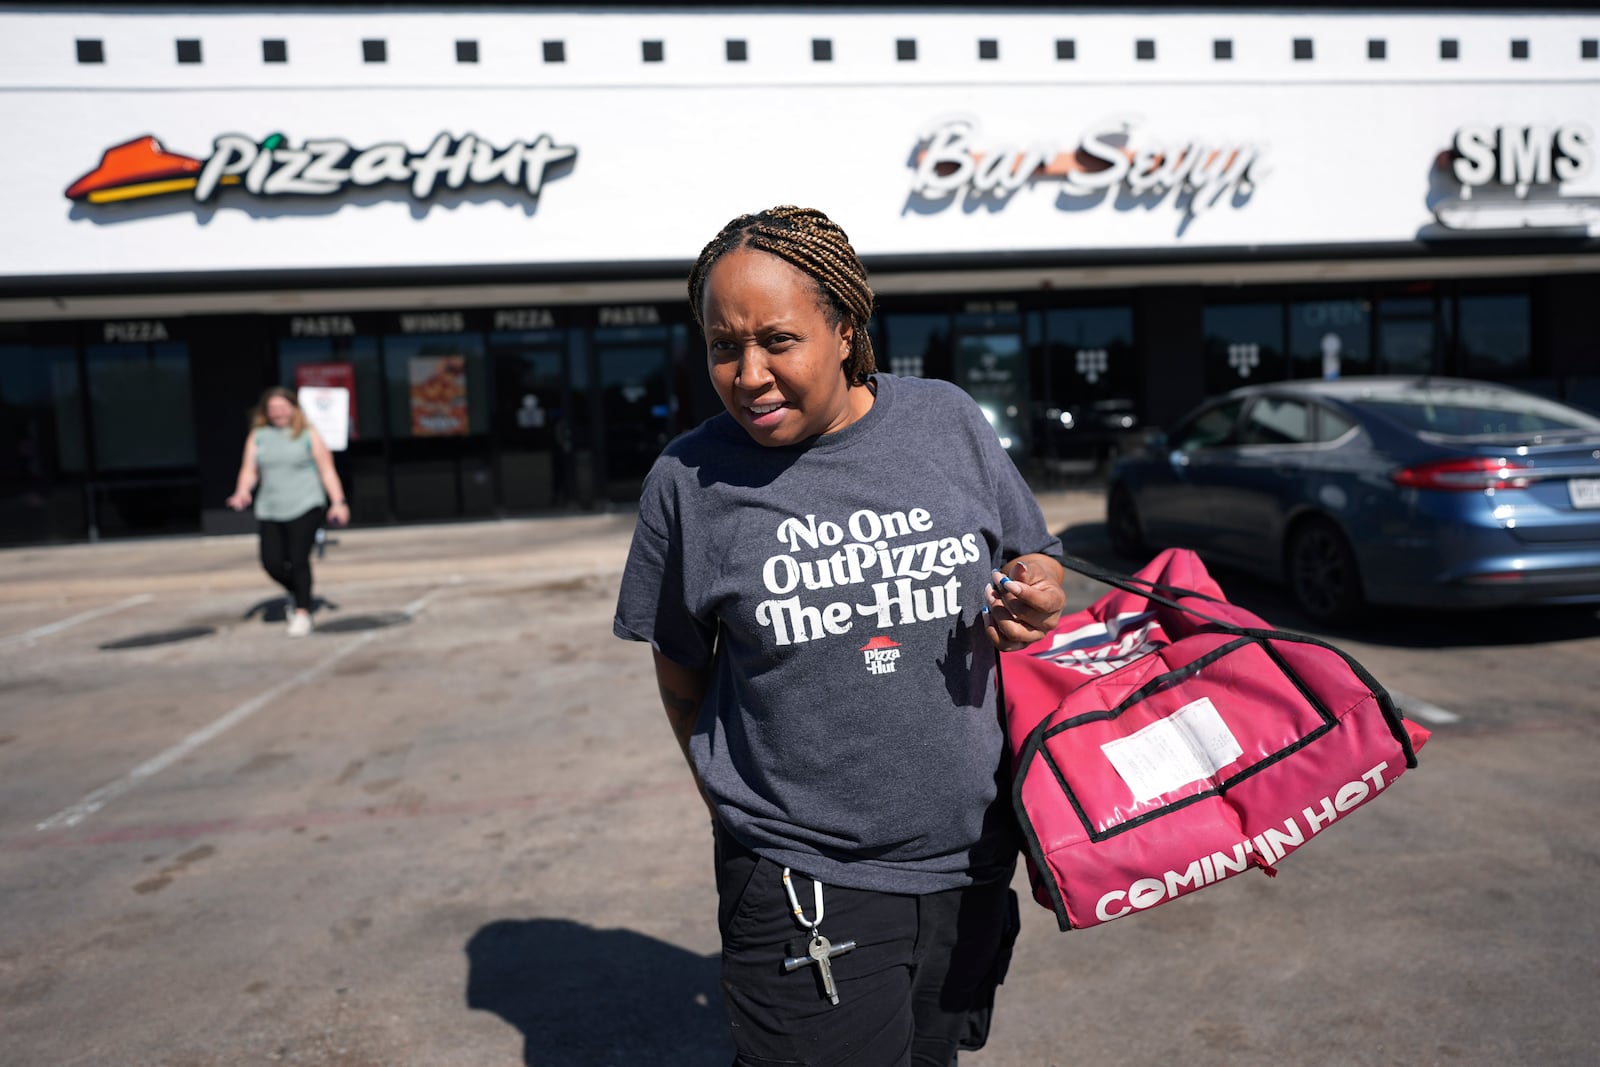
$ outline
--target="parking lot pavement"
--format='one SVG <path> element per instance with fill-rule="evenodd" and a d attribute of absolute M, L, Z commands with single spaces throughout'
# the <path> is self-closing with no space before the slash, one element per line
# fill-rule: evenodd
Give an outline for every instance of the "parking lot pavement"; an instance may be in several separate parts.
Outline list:
<path fill-rule="evenodd" d="M 287 640 L 251 538 L 182 539 L 0 552 L 0 1062 L 32 1065 L 293 1063 L 353 1067 L 696 1065 L 729 1062 L 718 984 L 709 826 L 660 710 L 647 652 L 611 636 L 609 622 L 634 517 L 623 512 L 509 522 L 341 531 L 318 571 L 319 629 L 307 640 Z M 1269 879 L 1244 876 L 1133 919 L 1062 935 L 1048 912 L 1025 901 L 1021 936 L 987 1050 L 961 1059 L 964 1067 L 1185 1064 L 1592 1063 L 1600 1052 L 1591 1028 L 1595 803 L 1597 636 L 1521 625 L 1514 657 L 1481 643 L 1452 648 L 1441 624 L 1439 641 L 1361 645 L 1379 674 L 1464 720 L 1440 726 L 1420 771 Z M 1085 554 L 1104 559 L 1098 492 L 1041 493 L 1047 520 Z M 1545 663 L 1537 693 L 1502 665 L 1518 657 Z"/>
<path fill-rule="evenodd" d="M 581 575 L 620 571 L 633 528 L 634 512 L 623 511 L 516 520 L 331 530 L 326 558 L 313 562 L 321 583 L 347 588 L 383 583 L 558 574 Z M 49 604 L 92 599 L 115 603 L 132 597 L 182 592 L 271 591 L 256 562 L 257 543 L 254 535 L 118 541 L 0 551 L 0 605 Z M 1104 496 L 1098 489 L 1044 490 L 1036 495 L 1051 530 L 1102 518 Z M 0 631 L 0 641 L 18 637 L 10 626 Z"/>

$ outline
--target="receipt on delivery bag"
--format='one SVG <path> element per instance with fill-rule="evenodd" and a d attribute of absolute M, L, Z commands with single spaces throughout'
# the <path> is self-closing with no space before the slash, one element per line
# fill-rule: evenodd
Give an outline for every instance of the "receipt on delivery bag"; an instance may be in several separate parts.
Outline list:
<path fill-rule="evenodd" d="M 1201 697 L 1166 717 L 1128 736 L 1111 741 L 1101 746 L 1102 751 L 1139 802 L 1151 800 L 1196 781 L 1209 778 L 1242 755 L 1243 750 L 1209 698 Z"/>

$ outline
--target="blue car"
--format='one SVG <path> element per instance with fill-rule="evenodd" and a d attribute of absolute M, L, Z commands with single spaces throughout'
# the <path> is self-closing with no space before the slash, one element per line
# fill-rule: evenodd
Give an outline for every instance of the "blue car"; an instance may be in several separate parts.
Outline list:
<path fill-rule="evenodd" d="M 1210 561 L 1286 584 L 1302 611 L 1320 622 L 1349 621 L 1370 604 L 1441 608 L 1600 601 L 1600 417 L 1506 386 L 1474 381 L 1423 377 L 1354 377 L 1329 381 L 1291 381 L 1241 388 L 1203 404 L 1167 434 L 1156 434 L 1114 464 L 1108 482 L 1107 529 L 1114 551 L 1141 562 L 1156 548 L 1190 547 Z"/>

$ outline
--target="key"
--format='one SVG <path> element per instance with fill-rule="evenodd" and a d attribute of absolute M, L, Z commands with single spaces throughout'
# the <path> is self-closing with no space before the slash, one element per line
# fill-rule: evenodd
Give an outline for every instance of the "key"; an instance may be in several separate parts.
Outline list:
<path fill-rule="evenodd" d="M 831 972 L 831 958 L 853 950 L 857 946 L 854 940 L 835 944 L 830 943 L 826 937 L 814 933 L 812 941 L 808 944 L 807 955 L 784 958 L 783 965 L 786 974 L 803 967 L 815 965 L 820 973 L 825 995 L 835 1006 L 839 1001 Z"/>
<path fill-rule="evenodd" d="M 818 968 L 823 986 L 823 992 L 833 1005 L 837 1005 L 839 1000 L 831 970 L 831 943 L 819 932 L 815 932 L 808 948 L 808 955 Z"/>

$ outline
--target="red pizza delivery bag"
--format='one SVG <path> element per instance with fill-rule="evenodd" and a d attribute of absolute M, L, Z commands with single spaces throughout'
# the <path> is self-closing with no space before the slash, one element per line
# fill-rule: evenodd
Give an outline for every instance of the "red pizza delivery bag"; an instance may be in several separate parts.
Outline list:
<path fill-rule="evenodd" d="M 1166 550 L 1130 579 L 1069 558 L 1066 565 L 1116 588 L 1085 610 L 1064 617 L 1051 633 L 1027 649 L 1003 655 L 1002 691 L 1013 770 L 1013 805 L 1022 829 L 1036 901 L 1054 912 L 1062 930 L 1092 926 L 1148 909 L 1255 867 L 1274 875 L 1276 863 L 1387 790 L 1415 759 L 1429 732 L 1401 716 L 1385 689 L 1351 656 L 1316 638 L 1279 630 L 1228 601 L 1197 557 L 1188 550 Z"/>

